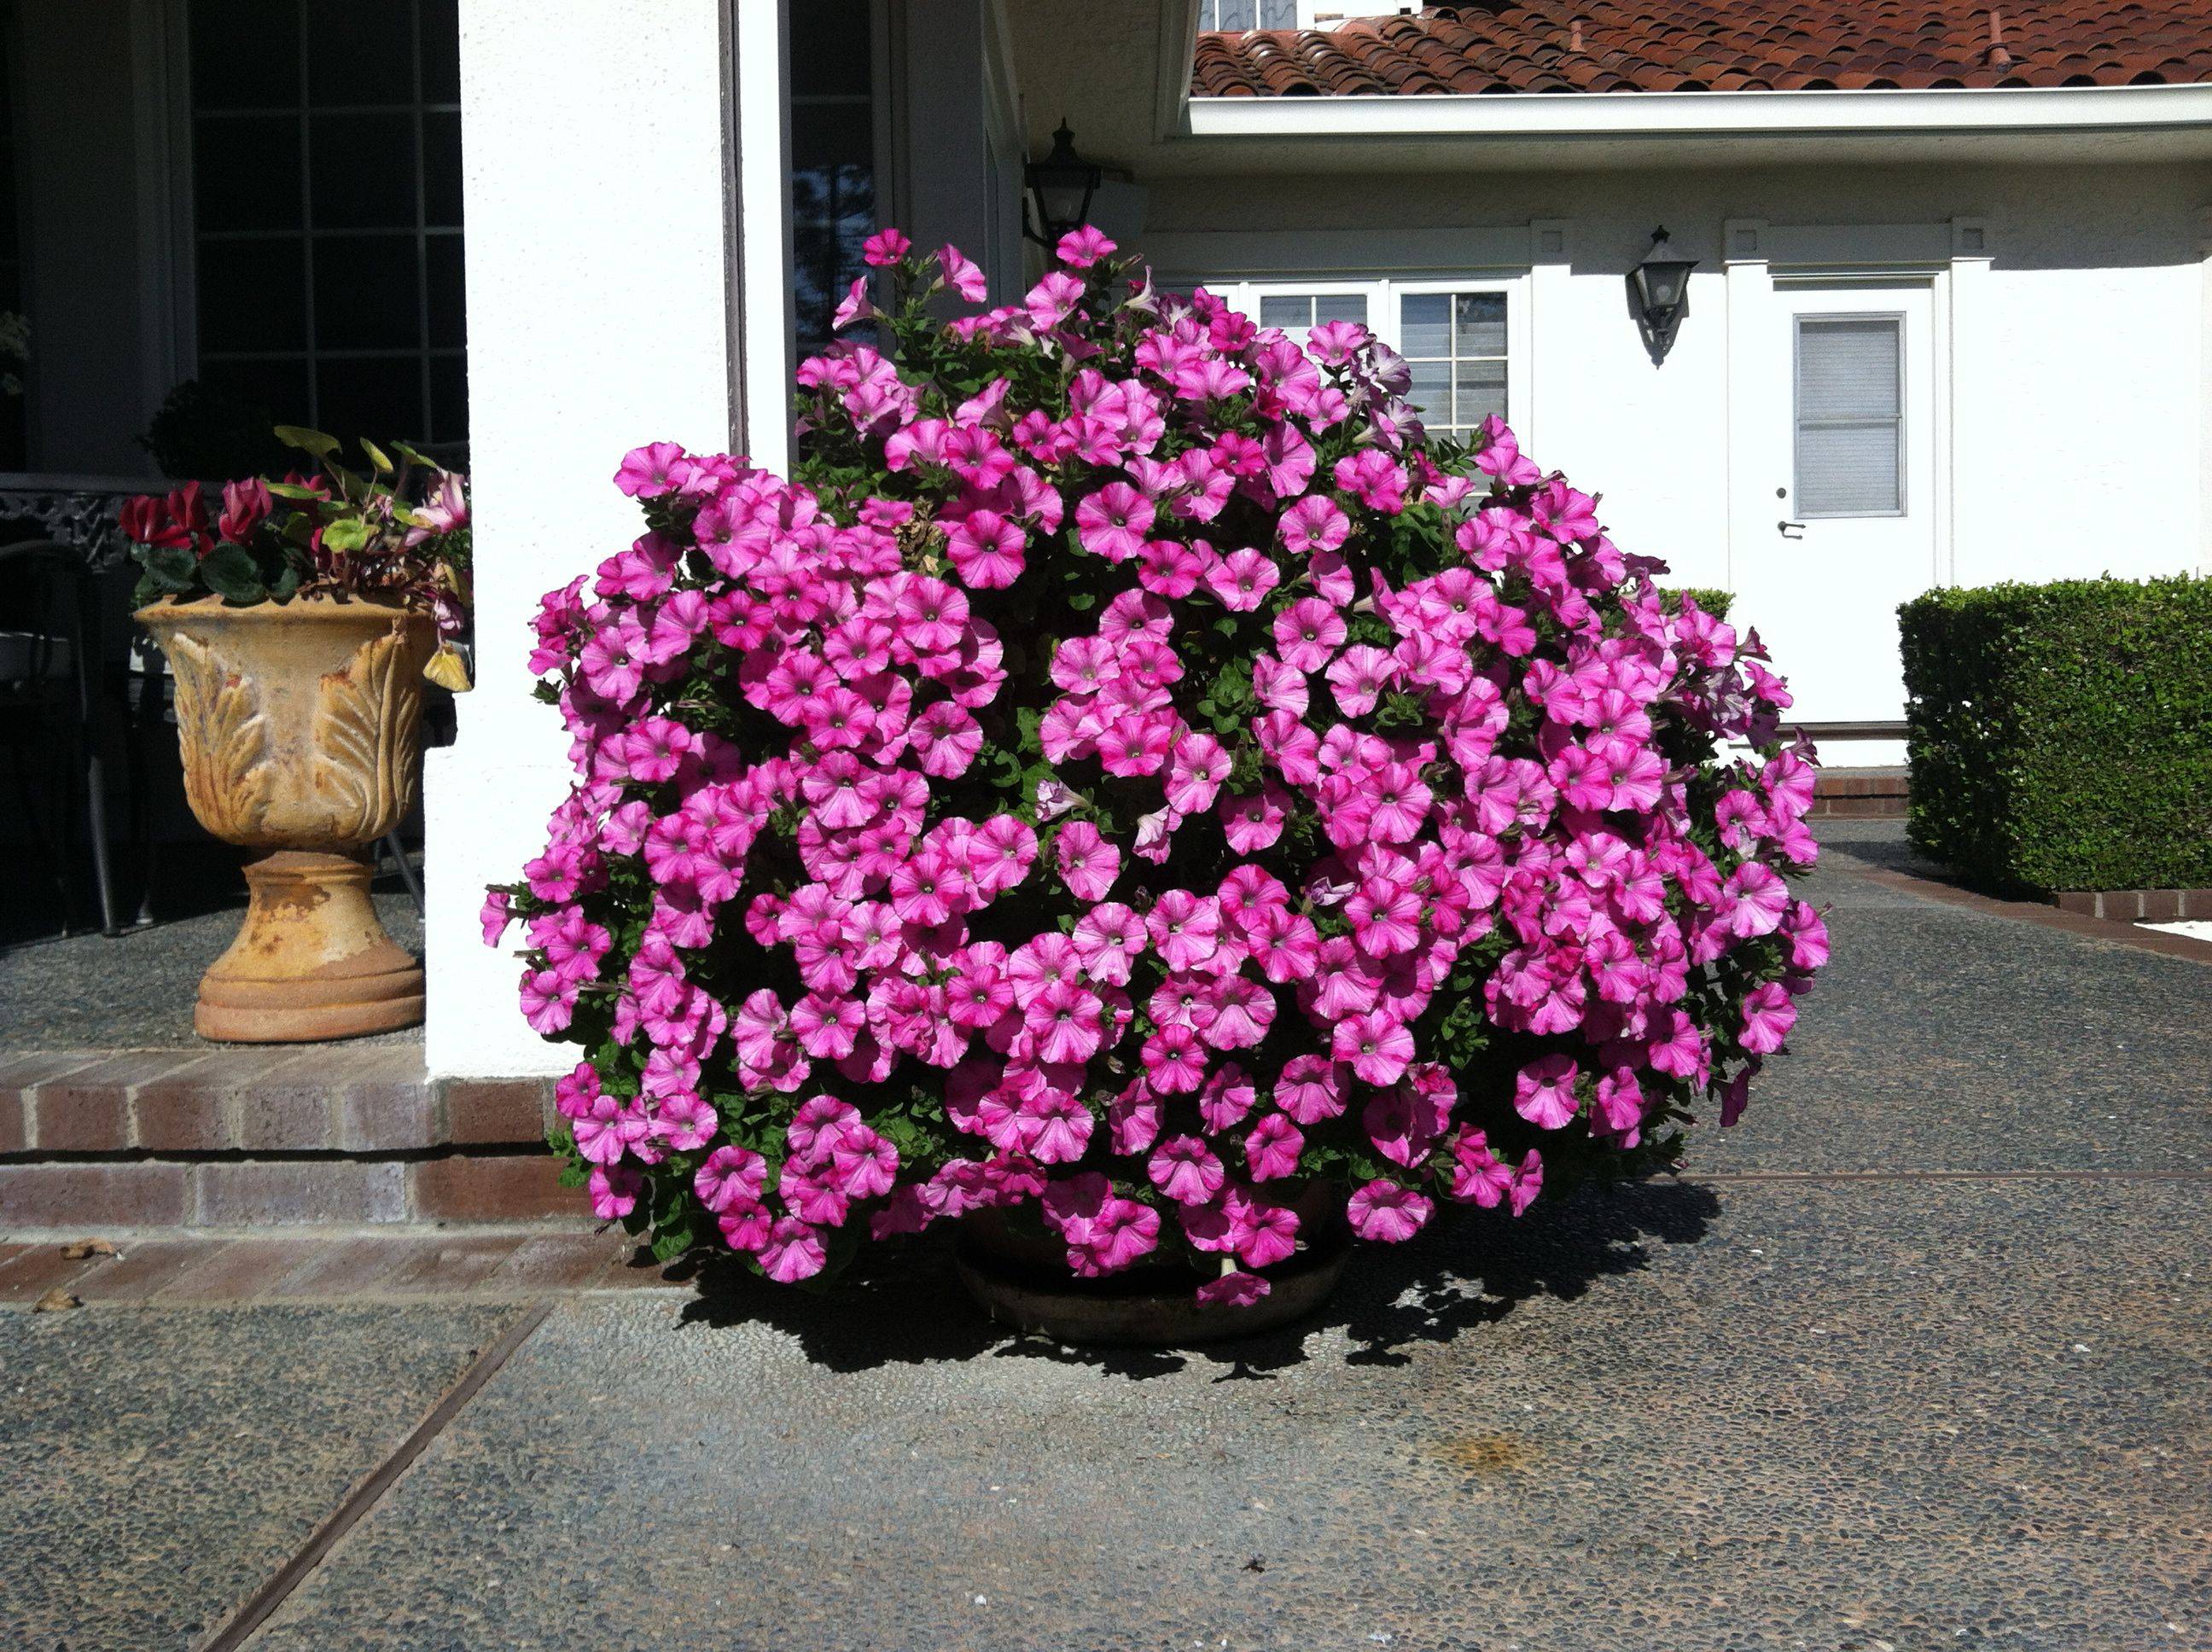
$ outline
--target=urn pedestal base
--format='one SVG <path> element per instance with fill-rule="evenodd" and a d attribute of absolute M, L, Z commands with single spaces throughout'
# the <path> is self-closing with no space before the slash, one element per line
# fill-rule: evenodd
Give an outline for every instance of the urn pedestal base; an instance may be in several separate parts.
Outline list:
<path fill-rule="evenodd" d="M 356 1036 L 411 1026 L 424 1018 L 424 975 L 420 965 L 384 932 L 369 896 L 370 867 L 362 857 L 332 853 L 283 850 L 247 865 L 250 908 L 237 938 L 202 978 L 195 1015 L 195 1031 L 210 1040 L 247 1042 L 316 1042 Z"/>

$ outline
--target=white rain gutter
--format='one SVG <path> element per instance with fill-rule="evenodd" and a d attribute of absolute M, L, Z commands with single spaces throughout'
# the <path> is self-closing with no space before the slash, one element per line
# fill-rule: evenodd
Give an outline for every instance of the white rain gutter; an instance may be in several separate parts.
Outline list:
<path fill-rule="evenodd" d="M 1516 137 L 1553 140 L 1799 135 L 2003 134 L 2184 131 L 2212 129 L 2212 84 L 1999 88 L 1192 97 L 1184 132 L 1194 137 L 1299 138 Z"/>

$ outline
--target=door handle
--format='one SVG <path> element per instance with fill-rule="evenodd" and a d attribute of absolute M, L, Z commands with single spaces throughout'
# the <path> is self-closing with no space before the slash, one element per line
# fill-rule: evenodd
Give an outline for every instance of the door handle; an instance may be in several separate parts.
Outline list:
<path fill-rule="evenodd" d="M 1784 519 L 1778 521 L 1778 530 L 1784 537 L 1794 539 L 1802 539 L 1806 525 L 1802 522 Z"/>

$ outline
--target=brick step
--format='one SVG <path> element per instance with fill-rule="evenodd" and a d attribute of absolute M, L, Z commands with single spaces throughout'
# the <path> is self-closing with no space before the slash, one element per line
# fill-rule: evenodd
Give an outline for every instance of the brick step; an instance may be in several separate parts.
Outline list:
<path fill-rule="evenodd" d="M 1814 805 L 1810 811 L 1813 817 L 1899 818 L 1906 813 L 1909 769 L 1900 767 L 1823 769 L 1816 778 Z"/>
<path fill-rule="evenodd" d="M 448 1151 L 414 1156 L 322 1154 L 280 1157 L 159 1156 L 20 1157 L 0 1161 L 0 1232 L 106 1225 L 196 1227 L 386 1224 L 433 1222 L 451 1224 L 590 1221 L 581 1191 L 558 1186 L 559 1163 L 542 1144 L 529 1151 Z"/>
<path fill-rule="evenodd" d="M 544 1145 L 551 1086 L 541 1078 L 431 1081 L 419 1045 L 273 1049 L 234 1048 L 66 1052 L 0 1057 L 0 1231 L 97 1224 L 192 1227 L 589 1220 L 580 1193 L 556 1186 L 557 1163 Z"/>

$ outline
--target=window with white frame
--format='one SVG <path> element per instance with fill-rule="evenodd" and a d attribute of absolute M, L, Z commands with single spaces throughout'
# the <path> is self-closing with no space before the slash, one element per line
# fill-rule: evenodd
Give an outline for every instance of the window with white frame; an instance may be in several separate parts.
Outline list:
<path fill-rule="evenodd" d="M 1277 280 L 1206 281 L 1201 283 L 1267 327 L 1279 327 L 1303 343 L 1304 331 L 1333 320 L 1358 321 L 1407 360 L 1412 380 L 1408 398 L 1419 410 L 1425 426 L 1435 434 L 1465 438 L 1493 412 L 1524 426 L 1525 372 L 1516 372 L 1516 359 L 1525 361 L 1525 301 L 1519 276 L 1480 278 L 1394 277 L 1353 281 Z"/>

